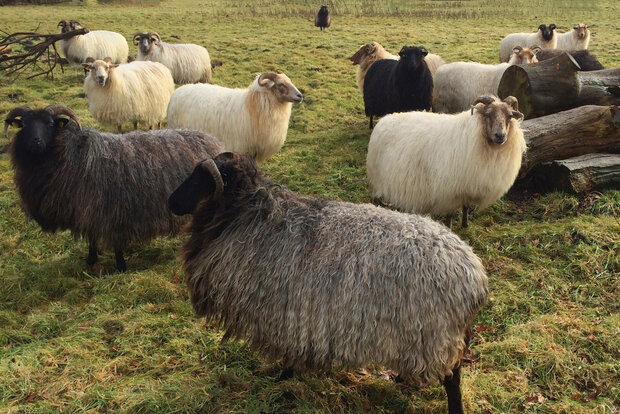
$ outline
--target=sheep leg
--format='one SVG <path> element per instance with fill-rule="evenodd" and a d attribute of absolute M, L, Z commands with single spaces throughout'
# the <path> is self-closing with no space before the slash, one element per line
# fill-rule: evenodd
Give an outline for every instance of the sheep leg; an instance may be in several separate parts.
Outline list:
<path fill-rule="evenodd" d="M 157 129 L 161 129 L 161 122 L 158 122 L 157 127 Z"/>
<path fill-rule="evenodd" d="M 462 207 L 462 228 L 467 228 L 468 226 L 468 217 L 469 209 L 466 205 Z"/>
<path fill-rule="evenodd" d="M 283 369 L 278 379 L 278 381 L 282 381 L 287 380 L 293 377 L 294 375 L 294 370 L 292 367 L 288 366 Z"/>
<path fill-rule="evenodd" d="M 373 129 L 373 115 L 370 115 L 369 128 L 369 129 Z"/>
<path fill-rule="evenodd" d="M 136 121 L 135 120 L 133 124 L 134 126 L 134 130 L 137 130 L 138 128 L 138 122 Z"/>
<path fill-rule="evenodd" d="M 448 414 L 463 414 L 462 399 L 460 385 L 460 368 L 461 367 L 457 366 L 453 369 L 453 373 L 451 377 L 446 377 L 443 382 L 444 388 L 445 388 L 448 400 Z"/>
<path fill-rule="evenodd" d="M 119 273 L 122 273 L 126 271 L 126 264 L 124 259 L 122 250 L 118 249 L 115 249 L 116 268 Z"/>
<path fill-rule="evenodd" d="M 98 260 L 98 256 L 96 244 L 95 242 L 90 242 L 89 245 L 89 252 L 86 261 L 89 266 L 93 266 L 97 261 Z"/>
<path fill-rule="evenodd" d="M 118 125 L 118 133 L 120 134 L 122 131 L 122 126 L 120 125 Z"/>
<path fill-rule="evenodd" d="M 449 214 L 445 216 L 444 224 L 450 229 L 451 229 L 451 225 L 453 216 L 453 214 Z"/>

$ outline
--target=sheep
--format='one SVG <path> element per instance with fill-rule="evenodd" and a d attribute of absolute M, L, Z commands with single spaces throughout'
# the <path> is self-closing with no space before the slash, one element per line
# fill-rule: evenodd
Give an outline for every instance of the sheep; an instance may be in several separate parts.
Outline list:
<path fill-rule="evenodd" d="M 588 50 L 562 50 L 558 49 L 552 50 L 541 50 L 537 55 L 538 60 L 541 61 L 547 60 L 558 56 L 565 53 L 570 54 L 579 66 L 581 71 L 592 71 L 605 69 L 595 55 Z"/>
<path fill-rule="evenodd" d="M 326 5 L 322 5 L 320 9 L 317 13 L 315 17 L 314 26 L 319 27 L 321 31 L 325 28 L 326 28 L 330 27 L 331 23 L 331 18 L 329 14 L 329 11 Z"/>
<path fill-rule="evenodd" d="M 537 53 L 541 50 L 537 47 L 527 48 L 516 46 L 513 50 L 510 62 L 493 65 L 482 64 L 474 62 L 456 62 L 444 65 L 438 69 L 434 79 L 433 100 L 433 111 L 443 113 L 457 113 L 470 108 L 471 102 L 479 96 L 487 94 L 497 94 L 499 85 L 505 70 L 512 64 L 528 64 L 537 62 Z"/>
<path fill-rule="evenodd" d="M 590 31 L 586 24 L 576 24 L 571 31 L 557 34 L 557 49 L 568 50 L 583 50 L 588 49 L 589 44 L 590 40 Z"/>
<path fill-rule="evenodd" d="M 364 81 L 364 94 L 365 114 L 370 117 L 369 126 L 372 130 L 373 122 L 373 116 L 381 116 L 395 112 L 418 110 L 429 110 L 431 106 L 433 83 L 433 79 L 427 64 L 424 59 L 428 52 L 423 46 L 417 47 L 404 46 L 399 53 L 400 60 L 384 59 L 376 62 L 369 68 Z"/>
<path fill-rule="evenodd" d="M 137 61 L 151 61 L 161 63 L 171 71 L 175 83 L 182 84 L 201 82 L 212 83 L 212 67 L 210 57 L 208 51 L 204 47 L 194 44 L 173 44 L 162 42 L 158 33 L 154 32 L 142 33 L 138 32 L 133 35 L 133 42 L 138 48 Z"/>
<path fill-rule="evenodd" d="M 78 117 L 71 109 L 61 105 L 51 105 L 41 110 L 33 110 L 28 107 L 15 107 L 5 118 L 5 137 L 9 126 L 21 128 L 10 143 L 9 152 L 15 172 L 14 180 L 25 213 L 32 218 L 47 232 L 69 229 L 75 236 L 85 238 L 89 244 L 88 265 L 93 266 L 97 260 L 97 249 L 114 248 L 117 270 L 123 272 L 127 269 L 122 251 L 130 244 L 143 243 L 159 235 L 176 234 L 185 221 L 171 214 L 167 206 L 167 198 L 192 170 L 196 160 L 219 153 L 224 149 L 216 138 L 198 132 L 187 130 L 136 131 L 122 135 L 100 132 L 93 128 L 82 129 Z"/>
<path fill-rule="evenodd" d="M 89 72 L 84 81 L 84 91 L 87 96 L 91 113 L 94 119 L 104 125 L 117 126 L 119 134 L 122 129 L 122 124 L 126 122 L 133 122 L 135 130 L 139 121 L 145 123 L 150 127 L 159 123 L 165 117 L 168 104 L 175 87 L 171 73 L 165 66 L 158 62 L 138 61 L 122 65 L 110 64 L 110 58 L 82 64 Z"/>
<path fill-rule="evenodd" d="M 486 274 L 480 261 L 469 246 L 445 227 L 425 217 L 401 213 L 374 206 L 302 197 L 266 177 L 249 155 L 225 153 L 197 164 L 191 176 L 169 197 L 170 208 L 176 214 L 194 213 L 188 228 L 190 236 L 182 251 L 186 280 L 197 315 L 223 322 L 229 336 L 249 339 L 249 343 L 272 358 L 282 359 L 285 372 L 294 369 L 360 368 L 372 363 L 396 369 L 403 380 L 422 383 L 443 380 L 451 413 L 462 413 L 460 390 L 460 361 L 466 345 L 466 333 L 477 311 L 482 307 L 488 292 Z"/>
<path fill-rule="evenodd" d="M 493 96 L 482 96 L 475 100 L 470 110 L 455 115 L 415 112 L 392 114 L 380 120 L 371 135 L 367 157 L 367 175 L 374 198 L 381 198 L 402 210 L 415 213 L 447 215 L 446 224 L 450 226 L 452 213 L 459 208 L 463 207 L 462 226 L 468 227 L 468 207 L 474 205 L 484 209 L 506 193 L 516 179 L 526 147 L 523 133 L 517 120 L 523 118 L 523 114 L 519 112 L 517 99 L 511 96 L 502 101 Z"/>
<path fill-rule="evenodd" d="M 88 57 L 96 59 L 103 59 L 107 57 L 111 58 L 112 63 L 126 63 L 128 58 L 128 45 L 126 40 L 123 35 L 115 32 L 100 30 L 95 30 L 83 35 L 78 35 L 68 39 L 59 41 L 59 45 L 65 57 L 70 63 L 79 65 L 85 62 Z M 62 33 L 73 31 L 84 27 L 76 20 L 61 20 L 58 24 Z"/>
<path fill-rule="evenodd" d="M 171 98 L 167 113 L 169 127 L 183 127 L 195 129 L 217 136 L 223 143 L 226 149 L 230 151 L 250 153 L 259 163 L 279 151 L 285 141 L 293 102 L 298 103 L 302 102 L 303 96 L 284 73 L 266 72 L 258 75 L 248 89 L 231 89 L 215 85 L 199 84 L 181 86 L 175 91 Z"/>
<path fill-rule="evenodd" d="M 554 24 L 546 25 L 541 23 L 536 33 L 512 33 L 503 38 L 500 43 L 500 53 L 499 51 L 500 62 L 508 62 L 511 56 L 512 51 L 515 46 L 528 47 L 538 46 L 542 49 L 555 49 L 557 46 L 558 38 L 554 30 L 558 27 Z"/>

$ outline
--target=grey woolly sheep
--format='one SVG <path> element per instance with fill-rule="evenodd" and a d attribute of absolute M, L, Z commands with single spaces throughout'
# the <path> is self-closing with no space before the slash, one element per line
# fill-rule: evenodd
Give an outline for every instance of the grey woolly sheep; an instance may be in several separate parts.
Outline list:
<path fill-rule="evenodd" d="M 21 128 L 11 142 L 9 150 L 15 173 L 14 180 L 26 214 L 37 222 L 45 232 L 68 229 L 76 236 L 85 238 L 89 243 L 88 265 L 94 264 L 97 259 L 97 249 L 115 248 L 117 270 L 127 270 L 122 251 L 131 243 L 145 242 L 156 236 L 177 233 L 184 221 L 173 215 L 167 207 L 167 198 L 192 170 L 195 160 L 214 155 L 224 150 L 215 138 L 195 131 L 178 130 L 136 131 L 122 135 L 100 132 L 92 128 L 81 128 L 78 118 L 72 110 L 61 105 L 51 105 L 42 110 L 33 110 L 27 107 L 18 107 L 9 112 L 5 121 L 5 134 L 10 125 Z"/>
<path fill-rule="evenodd" d="M 230 336 L 248 339 L 253 346 L 274 358 L 282 358 L 286 368 L 357 368 L 372 363 L 396 369 L 403 379 L 423 383 L 443 379 L 451 414 L 462 412 L 459 365 L 466 343 L 466 333 L 487 295 L 487 277 L 480 261 L 470 247 L 444 226 L 425 217 L 395 212 L 368 204 L 363 205 L 301 197 L 267 178 L 249 155 L 225 153 L 202 162 L 168 200 L 174 214 L 194 213 L 189 227 L 190 237 L 183 249 L 184 268 L 192 302 L 198 315 L 221 320 Z"/>

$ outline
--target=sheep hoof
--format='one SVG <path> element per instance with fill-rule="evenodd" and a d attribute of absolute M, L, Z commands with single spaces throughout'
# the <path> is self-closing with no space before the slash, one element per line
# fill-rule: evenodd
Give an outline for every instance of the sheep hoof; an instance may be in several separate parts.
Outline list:
<path fill-rule="evenodd" d="M 295 373 L 293 368 L 291 367 L 287 367 L 283 369 L 279 377 L 278 376 L 278 381 L 284 381 L 290 379 L 294 376 Z"/>
<path fill-rule="evenodd" d="M 462 209 L 462 228 L 467 228 L 468 226 L 468 215 L 469 209 L 467 206 L 463 206 Z"/>
<path fill-rule="evenodd" d="M 98 259 L 98 255 L 96 246 L 91 244 L 90 246 L 89 244 L 89 252 L 86 261 L 89 266 L 93 266 L 97 261 Z"/>
<path fill-rule="evenodd" d="M 123 255 L 122 250 L 115 250 L 116 267 L 118 272 L 120 273 L 124 273 L 127 269 L 125 261 Z"/>
<path fill-rule="evenodd" d="M 448 414 L 463 414 L 462 399 L 461 395 L 460 382 L 460 367 L 456 366 L 453 370 L 453 373 L 451 377 L 446 377 L 443 382 L 444 388 L 445 388 L 448 400 Z"/>

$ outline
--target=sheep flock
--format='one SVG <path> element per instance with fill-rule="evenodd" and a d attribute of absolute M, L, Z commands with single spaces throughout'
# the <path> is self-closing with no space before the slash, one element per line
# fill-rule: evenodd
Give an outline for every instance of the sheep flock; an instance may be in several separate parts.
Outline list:
<path fill-rule="evenodd" d="M 562 34 L 554 22 L 497 38 L 495 62 L 477 62 L 475 56 L 449 63 L 439 42 L 424 45 L 412 40 L 404 44 L 363 39 L 338 54 L 353 61 L 348 92 L 332 91 L 335 100 L 358 99 L 356 128 L 367 133 L 365 115 L 370 117 L 366 163 L 370 205 L 302 196 L 269 178 L 262 169 L 287 144 L 290 124 L 300 129 L 300 111 L 322 102 L 313 98 L 312 89 L 328 82 L 329 62 L 316 63 L 319 81 L 288 77 L 286 53 L 275 68 L 271 62 L 247 71 L 242 64 L 246 50 L 239 50 L 239 58 L 213 73 L 212 59 L 223 48 L 202 35 L 183 43 L 152 21 L 142 21 L 122 34 L 99 29 L 61 42 L 59 50 L 69 62 L 85 68 L 83 106 L 102 127 L 83 127 L 75 110 L 50 93 L 50 102 L 14 106 L 4 117 L 4 134 L 15 131 L 8 146 L 19 207 L 46 232 L 68 230 L 88 243 L 87 267 L 93 268 L 103 250 L 114 251 L 116 271 L 142 271 L 125 252 L 158 237 L 175 237 L 185 225 L 186 239 L 179 256 L 195 314 L 223 327 L 226 337 L 243 340 L 281 366 L 283 382 L 293 373 L 356 369 L 376 365 L 397 371 L 399 381 L 422 386 L 439 382 L 445 387 L 448 413 L 464 413 L 460 378 L 470 370 L 463 364 L 476 315 L 489 299 L 489 285 L 494 282 L 473 249 L 452 230 L 452 215 L 462 210 L 460 229 L 467 227 L 471 209 L 483 210 L 497 202 L 514 184 L 527 151 L 518 99 L 499 95 L 498 86 L 505 71 L 512 65 L 527 66 L 568 51 L 587 70 L 603 69 L 596 57 L 587 50 L 592 42 L 589 26 L 580 22 Z M 315 36 L 337 36 L 345 21 L 331 19 L 339 9 L 323 5 L 314 18 Z M 62 33 L 84 27 L 78 20 L 61 20 L 57 25 Z M 239 74 L 235 84 L 223 84 L 217 79 L 220 69 Z M 313 119 L 302 128 L 319 128 L 320 119 Z M 81 20 L 89 26 L 106 26 L 103 22 Z"/>

